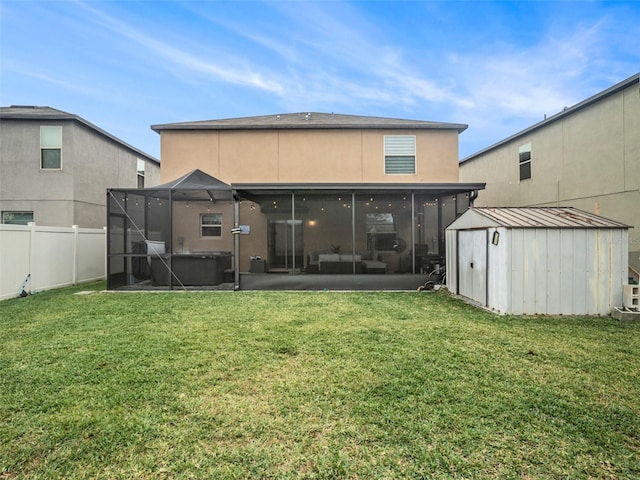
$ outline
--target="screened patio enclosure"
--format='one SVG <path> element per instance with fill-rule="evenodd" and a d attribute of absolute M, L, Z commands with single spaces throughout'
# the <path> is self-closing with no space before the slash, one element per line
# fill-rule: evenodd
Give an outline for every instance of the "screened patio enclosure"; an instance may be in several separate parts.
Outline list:
<path fill-rule="evenodd" d="M 108 189 L 107 194 L 107 287 L 111 289 L 124 288 L 147 289 L 159 288 L 216 287 L 234 280 L 228 278 L 232 269 L 233 240 L 231 234 L 223 235 L 223 219 L 227 222 L 234 217 L 233 194 L 231 187 L 199 170 L 195 170 L 171 182 L 149 188 L 137 189 Z"/>
<path fill-rule="evenodd" d="M 444 228 L 472 203 L 476 190 L 484 188 L 484 184 L 226 184 L 197 170 L 171 183 L 147 189 L 115 189 L 109 191 L 108 288 L 151 288 L 308 289 L 413 289 L 424 282 L 432 271 L 445 264 Z"/>

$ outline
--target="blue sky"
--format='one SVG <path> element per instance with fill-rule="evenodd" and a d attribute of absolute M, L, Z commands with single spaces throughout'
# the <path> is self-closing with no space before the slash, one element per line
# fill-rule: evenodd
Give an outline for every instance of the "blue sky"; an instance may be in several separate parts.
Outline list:
<path fill-rule="evenodd" d="M 494 1 L 247 1 L 57 1 L 1 0 L 0 5 L 0 105 L 45 105 L 78 115 L 153 156 L 160 158 L 160 136 L 149 128 L 154 124 L 309 111 L 436 121 L 469 124 L 469 128 L 460 135 L 460 158 L 467 156 L 599 92 L 640 71 L 640 1 L 522 2 Z"/>

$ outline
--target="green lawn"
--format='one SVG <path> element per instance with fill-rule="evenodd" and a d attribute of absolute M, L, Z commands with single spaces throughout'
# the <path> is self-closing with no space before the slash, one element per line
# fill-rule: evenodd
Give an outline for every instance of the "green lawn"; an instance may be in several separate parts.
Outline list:
<path fill-rule="evenodd" d="M 105 288 L 101 283 L 0 302 L 0 478 L 76 479 L 187 478 L 205 479 L 246 478 L 508 478 L 635 479 L 640 477 L 640 324 L 623 324 L 609 318 L 573 317 L 501 317 L 470 307 L 445 293 L 305 292 L 98 293 L 74 296 L 75 291 Z"/>

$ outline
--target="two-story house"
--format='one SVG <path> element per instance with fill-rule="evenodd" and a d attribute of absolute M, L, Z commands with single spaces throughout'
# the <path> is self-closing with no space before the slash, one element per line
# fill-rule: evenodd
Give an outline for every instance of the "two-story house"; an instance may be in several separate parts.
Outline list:
<path fill-rule="evenodd" d="M 142 187 L 157 184 L 160 180 L 160 166 L 158 160 L 126 143 L 78 116 L 48 107 L 26 106 L 0 107 L 0 207 L 2 223 L 23 224 L 31 222 L 46 226 L 67 226 L 76 225 L 87 228 L 102 228 L 106 222 L 106 191 L 108 187 Z"/>
<path fill-rule="evenodd" d="M 458 136 L 467 126 L 459 124 L 308 112 L 158 125 L 151 126 L 161 137 L 163 186 L 138 191 L 114 189 L 110 210 L 110 251 L 112 284 L 139 283 L 129 259 L 139 255 L 141 240 L 159 242 L 166 258 L 159 267 L 180 271 L 179 264 L 189 264 L 183 276 L 163 275 L 160 282 L 178 286 L 202 283 L 202 278 L 188 278 L 187 271 L 196 272 L 195 257 L 215 265 L 220 253 L 229 252 L 233 258 L 236 288 L 416 288 L 438 264 L 444 265 L 444 227 L 468 206 L 483 183 L 458 183 Z"/>
<path fill-rule="evenodd" d="M 640 94 L 639 73 L 593 96 L 462 160 L 460 167 L 460 181 L 486 181 L 486 189 L 479 193 L 476 206 L 507 207 L 530 206 L 569 206 L 604 216 L 635 228 L 629 229 L 629 264 L 636 279 L 640 268 Z"/>

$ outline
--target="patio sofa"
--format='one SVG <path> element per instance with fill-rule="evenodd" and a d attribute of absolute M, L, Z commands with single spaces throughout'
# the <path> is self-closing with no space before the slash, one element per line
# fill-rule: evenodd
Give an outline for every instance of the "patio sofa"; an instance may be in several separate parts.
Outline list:
<path fill-rule="evenodd" d="M 346 274 L 353 273 L 353 265 L 355 260 L 355 273 L 361 273 L 362 269 L 361 255 L 341 254 L 320 254 L 318 257 L 318 269 L 320 274 Z"/>
<path fill-rule="evenodd" d="M 308 255 L 306 273 L 337 274 L 352 274 L 355 262 L 355 273 L 375 274 L 386 273 L 387 264 L 379 260 L 372 257 L 375 255 L 370 252 L 365 252 L 357 255 L 337 253 L 312 253 Z"/>

